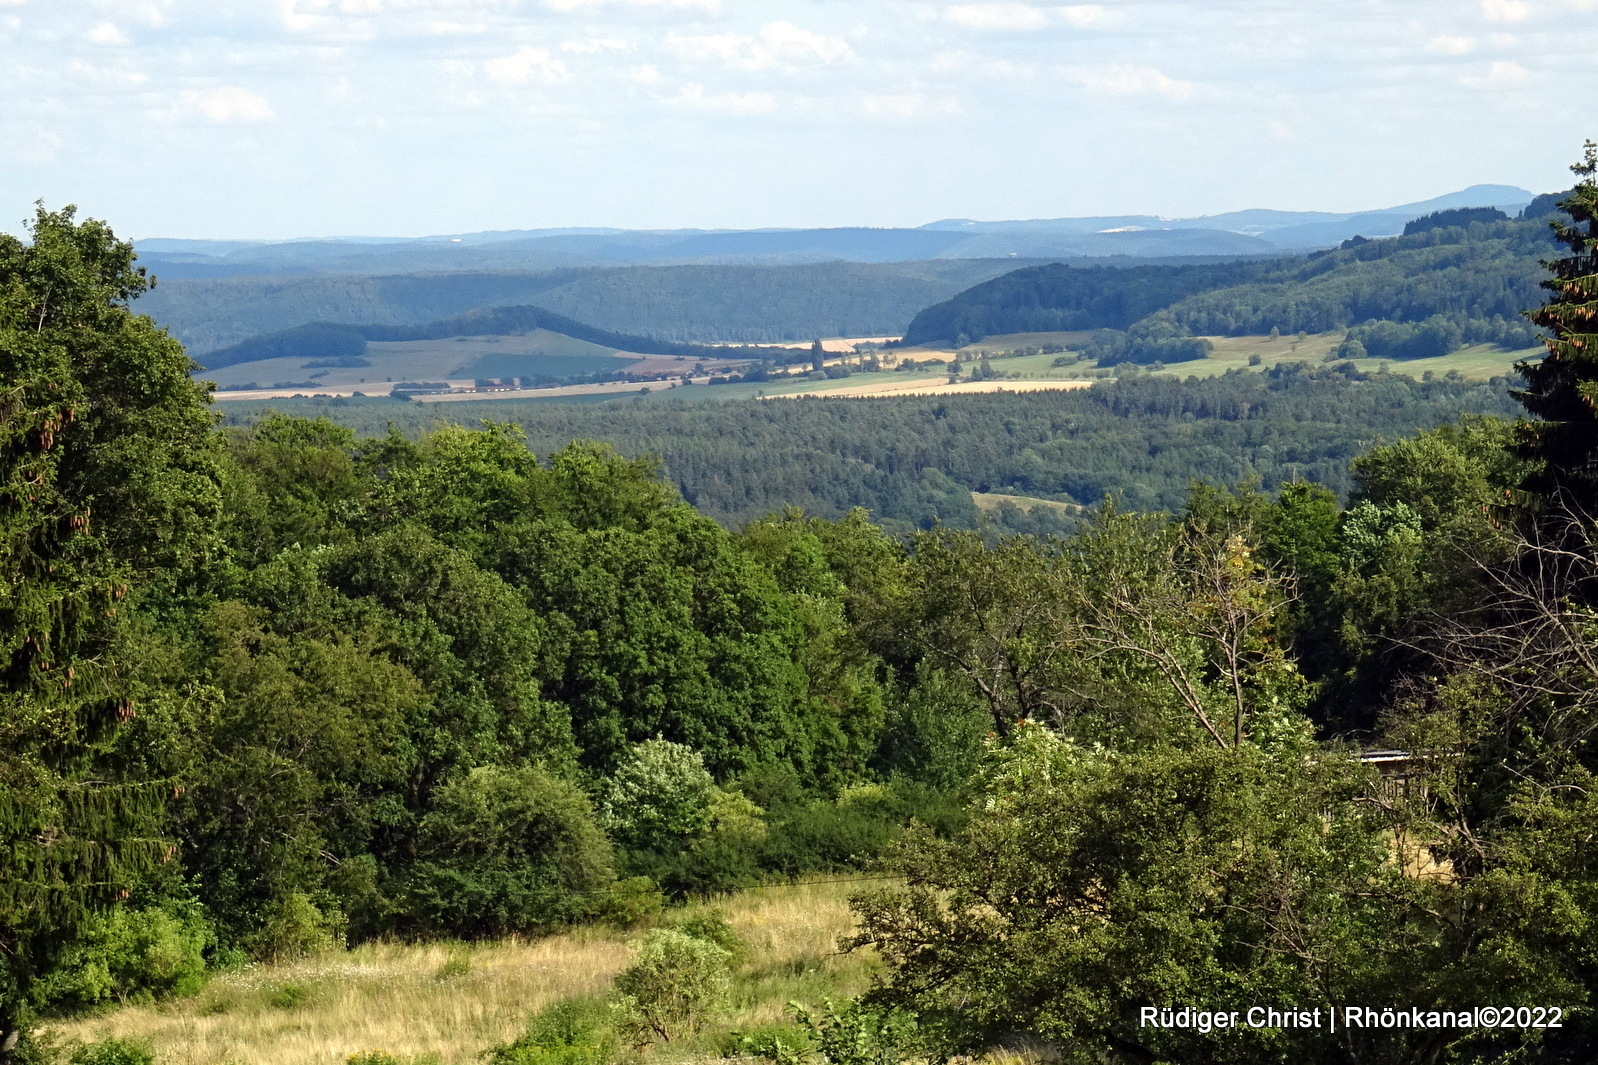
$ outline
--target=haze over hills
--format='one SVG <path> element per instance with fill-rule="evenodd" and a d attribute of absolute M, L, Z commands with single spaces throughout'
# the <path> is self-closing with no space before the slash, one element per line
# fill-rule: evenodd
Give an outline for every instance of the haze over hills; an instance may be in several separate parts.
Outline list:
<path fill-rule="evenodd" d="M 851 228 L 639 231 L 597 228 L 496 231 L 411 238 L 358 237 L 277 242 L 213 241 L 155 238 L 136 242 L 142 260 L 158 274 L 170 279 L 272 274 L 335 273 L 372 274 L 469 270 L 518 270 L 653 264 L 791 264 L 830 261 L 873 263 L 950 259 L 1094 257 L 1264 256 L 1331 246 L 1356 235 L 1374 237 L 1398 234 L 1408 221 L 1439 209 L 1490 205 L 1513 213 L 1532 199 L 1534 194 L 1512 186 L 1479 185 L 1425 201 L 1362 212 L 1343 213 L 1254 209 L 1196 218 L 1176 219 L 1139 215 L 1000 221 L 946 219 L 915 228 Z"/>

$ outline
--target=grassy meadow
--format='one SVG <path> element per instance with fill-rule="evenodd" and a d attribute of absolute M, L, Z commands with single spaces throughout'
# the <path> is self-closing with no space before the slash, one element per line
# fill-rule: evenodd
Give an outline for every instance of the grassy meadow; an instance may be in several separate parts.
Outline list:
<path fill-rule="evenodd" d="M 277 965 L 253 965 L 214 977 L 197 997 L 137 1006 L 55 1025 L 50 1036 L 61 1043 L 90 1042 L 112 1036 L 146 1042 L 161 1065 L 342 1065 L 350 1055 L 382 1050 L 406 1065 L 476 1065 L 484 1049 L 517 1038 L 533 1011 L 566 999 L 605 995 L 643 931 L 587 927 L 549 938 L 478 943 L 376 943 Z M 825 998 L 843 999 L 863 991 L 875 966 L 871 956 L 838 954 L 837 940 L 853 928 L 848 896 L 874 885 L 857 881 L 771 886 L 666 913 L 667 922 L 713 907 L 720 910 L 743 943 L 728 1011 L 692 1039 L 655 1046 L 648 1055 L 664 1063 L 722 1056 L 732 1033 L 790 1025 L 783 1006 L 793 999 L 813 1006 Z"/>

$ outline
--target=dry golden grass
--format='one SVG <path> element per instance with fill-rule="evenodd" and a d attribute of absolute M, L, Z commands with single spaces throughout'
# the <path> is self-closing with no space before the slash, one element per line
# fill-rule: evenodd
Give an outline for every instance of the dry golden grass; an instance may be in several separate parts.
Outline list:
<path fill-rule="evenodd" d="M 1030 496 L 999 493 L 986 493 L 972 491 L 971 497 L 974 504 L 980 511 L 987 512 L 997 511 L 1004 504 L 1012 505 L 1023 511 L 1029 511 L 1040 508 L 1065 513 L 1081 513 L 1084 509 L 1080 504 L 1076 504 Z"/>
<path fill-rule="evenodd" d="M 540 940 L 509 940 L 477 945 L 379 943 L 281 965 L 260 965 L 218 976 L 197 997 L 153 1006 L 133 1007 L 54 1026 L 56 1038 L 89 1042 L 111 1036 L 142 1040 L 153 1046 L 162 1065 L 341 1065 L 354 1053 L 381 1049 L 401 1059 L 448 1065 L 473 1065 L 486 1047 L 516 1038 L 531 1012 L 565 998 L 604 993 L 627 960 L 636 934 L 592 927 Z M 836 942 L 853 924 L 846 900 L 858 883 L 825 883 L 758 889 L 721 901 L 719 907 L 748 946 L 728 1024 L 735 1029 L 782 1020 L 788 998 L 849 997 L 865 987 L 872 959 L 837 955 Z"/>

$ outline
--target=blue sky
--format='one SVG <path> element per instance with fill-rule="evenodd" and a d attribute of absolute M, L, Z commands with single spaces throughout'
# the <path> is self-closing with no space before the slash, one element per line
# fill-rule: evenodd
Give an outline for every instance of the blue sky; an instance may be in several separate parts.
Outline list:
<path fill-rule="evenodd" d="M 1598 0 L 1100 0 L 1094 3 L 751 0 L 0 0 L 0 211 L 12 232 L 37 198 L 105 218 L 124 236 L 269 237 L 340 234 L 404 235 L 545 226 L 702 227 L 918 224 L 943 217 L 1020 218 L 1130 212 L 1186 216 L 1249 207 L 1349 210 L 1417 200 L 1482 181 L 1562 189 L 1584 136 L 1598 136 Z"/>

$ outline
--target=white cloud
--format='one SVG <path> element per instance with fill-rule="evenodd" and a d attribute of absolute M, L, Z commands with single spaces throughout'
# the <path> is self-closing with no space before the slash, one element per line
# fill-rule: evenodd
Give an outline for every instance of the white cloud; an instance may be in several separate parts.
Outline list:
<path fill-rule="evenodd" d="M 177 117 L 199 117 L 215 124 L 249 124 L 267 122 L 276 118 L 275 113 L 266 98 L 244 88 L 233 86 L 222 86 L 204 90 L 193 89 L 184 91 L 179 98 L 174 112 Z"/>
<path fill-rule="evenodd" d="M 1500 87 L 1514 87 L 1526 84 L 1530 80 L 1531 74 L 1518 63 L 1511 61 L 1496 61 L 1492 63 L 1486 78 L 1488 84 Z"/>
<path fill-rule="evenodd" d="M 1155 95 L 1178 101 L 1189 99 L 1198 87 L 1192 82 L 1173 78 L 1152 67 L 1128 65 L 1110 65 L 1098 67 L 1067 70 L 1067 76 L 1091 94 L 1107 96 L 1126 96 Z"/>
<path fill-rule="evenodd" d="M 785 21 L 767 24 L 755 35 L 724 34 L 695 36 L 674 35 L 668 39 L 668 46 L 679 58 L 692 63 L 720 62 L 739 69 L 757 71 L 780 67 L 789 69 L 830 64 L 850 58 L 853 53 L 846 41 L 810 32 Z"/>
<path fill-rule="evenodd" d="M 620 52 L 631 51 L 633 47 L 631 43 L 622 39 L 589 37 L 581 40 L 569 40 L 562 43 L 561 50 L 573 54 L 584 55 L 607 51 L 615 51 Z"/>
<path fill-rule="evenodd" d="M 568 75 L 567 67 L 546 49 L 524 46 L 513 54 L 483 62 L 482 69 L 489 79 L 501 85 L 519 85 L 535 81 L 552 82 L 565 79 Z"/>
<path fill-rule="evenodd" d="M 921 93 L 868 95 L 862 98 L 862 108 L 867 115 L 882 118 L 917 118 L 933 115 L 946 115 L 959 113 L 961 109 L 957 101 L 946 97 L 937 97 Z"/>
<path fill-rule="evenodd" d="M 1018 79 L 1035 77 L 1035 72 L 1031 67 L 966 51 L 940 52 L 932 57 L 929 68 L 937 73 L 969 76 L 993 79 Z"/>
<path fill-rule="evenodd" d="M 114 63 L 107 65 L 95 65 L 79 59 L 73 59 L 66 68 L 76 77 L 94 88 L 122 90 L 139 87 L 147 81 L 146 75 L 124 63 Z"/>
<path fill-rule="evenodd" d="M 125 34 L 117 27 L 109 22 L 102 22 L 91 29 L 88 34 L 88 40 L 92 43 L 103 46 L 123 46 L 129 43 Z"/>
<path fill-rule="evenodd" d="M 1481 7 L 1486 18 L 1492 21 L 1517 22 L 1524 20 L 1530 14 L 1530 5 L 1524 0 L 1482 0 Z"/>
<path fill-rule="evenodd" d="M 1468 54 L 1474 50 L 1476 42 L 1473 38 L 1464 36 L 1441 35 L 1432 39 L 1427 46 L 1429 51 L 1440 54 L 1449 55 L 1463 55 Z"/>
<path fill-rule="evenodd" d="M 727 93 L 707 93 L 703 85 L 698 83 L 688 83 L 677 94 L 664 101 L 670 105 L 695 110 L 743 116 L 773 113 L 777 108 L 776 98 L 768 92 Z"/>
<path fill-rule="evenodd" d="M 640 65 L 631 71 L 632 80 L 641 85 L 652 85 L 657 84 L 662 80 L 658 69 L 652 65 Z"/>
<path fill-rule="evenodd" d="M 994 32 L 1019 32 L 1045 29 L 1057 25 L 1085 28 L 1097 24 L 1103 16 L 1103 8 L 1097 5 L 1036 6 L 1031 4 L 1014 2 L 990 2 L 974 4 L 953 5 L 944 12 L 949 21 L 969 29 Z"/>

